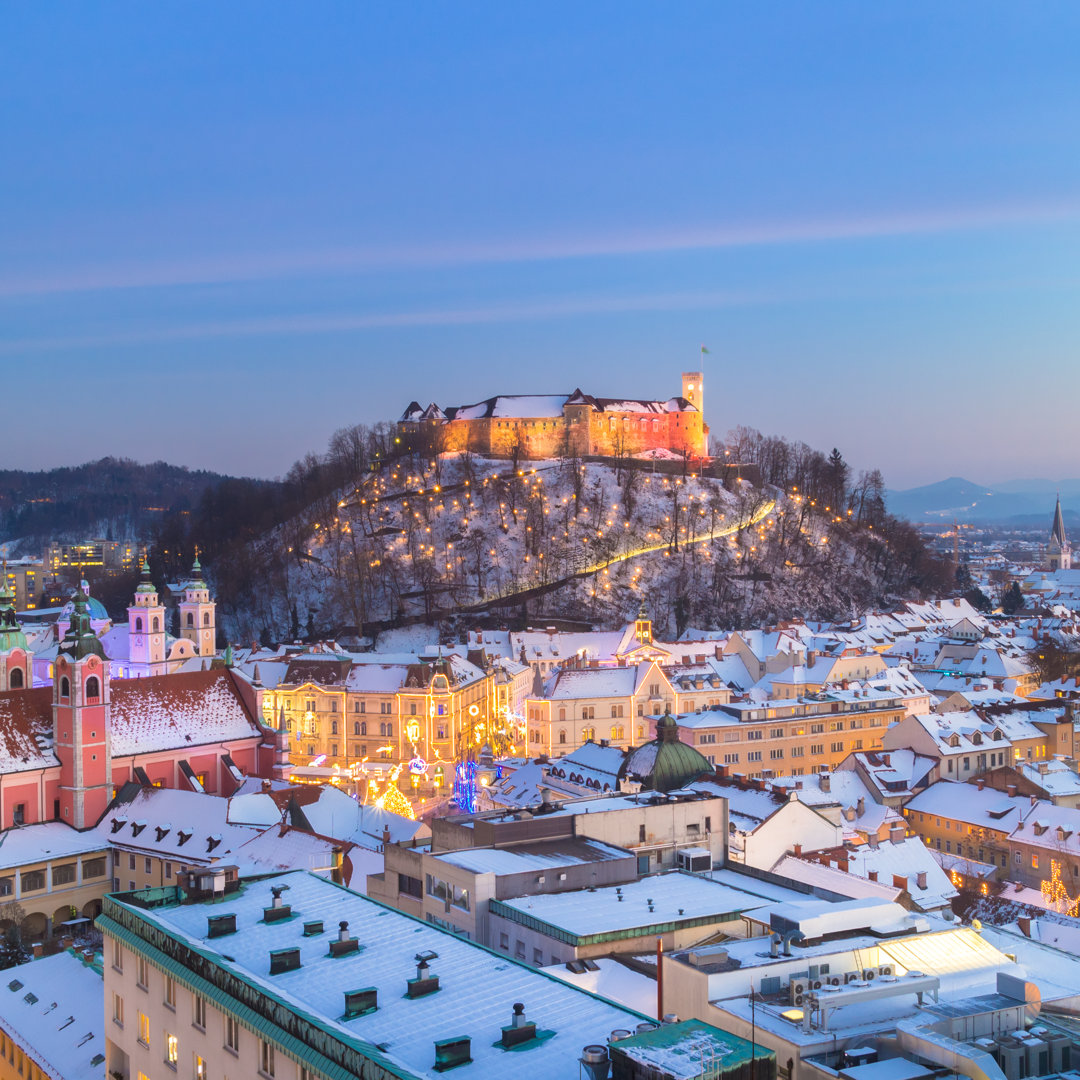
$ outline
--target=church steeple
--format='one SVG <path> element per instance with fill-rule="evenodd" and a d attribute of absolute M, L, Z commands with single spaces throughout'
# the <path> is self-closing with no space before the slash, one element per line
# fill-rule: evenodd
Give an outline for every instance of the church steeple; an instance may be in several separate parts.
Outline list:
<path fill-rule="evenodd" d="M 129 649 L 130 675 L 135 678 L 166 673 L 166 651 L 165 610 L 152 581 L 148 564 L 144 556 L 142 563 L 140 580 L 135 592 L 132 604 L 128 606 L 129 628 Z"/>
<path fill-rule="evenodd" d="M 181 637 L 191 641 L 195 647 L 197 654 L 202 657 L 213 657 L 216 652 L 216 604 L 211 598 L 209 588 L 203 577 L 197 547 L 190 577 L 183 585 L 183 596 L 179 606 Z"/>
<path fill-rule="evenodd" d="M 1071 569 L 1071 549 L 1064 524 L 1060 501 L 1060 496 L 1058 496 L 1047 548 L 1047 560 L 1051 570 L 1066 570 Z"/>
<path fill-rule="evenodd" d="M 15 610 L 15 596 L 7 581 L 7 565 L 5 560 L 0 588 L 0 691 L 25 688 L 31 685 L 31 660 L 27 639 L 18 621 Z"/>

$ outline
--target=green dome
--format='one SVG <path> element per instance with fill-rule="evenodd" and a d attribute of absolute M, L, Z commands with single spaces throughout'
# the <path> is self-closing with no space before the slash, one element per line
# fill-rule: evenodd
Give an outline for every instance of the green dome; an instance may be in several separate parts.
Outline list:
<path fill-rule="evenodd" d="M 707 758 L 693 747 L 679 740 L 677 722 L 668 712 L 657 723 L 657 738 L 629 752 L 620 769 L 618 778 L 640 782 L 643 789 L 667 792 L 681 788 L 704 773 L 712 773 L 714 768 Z"/>

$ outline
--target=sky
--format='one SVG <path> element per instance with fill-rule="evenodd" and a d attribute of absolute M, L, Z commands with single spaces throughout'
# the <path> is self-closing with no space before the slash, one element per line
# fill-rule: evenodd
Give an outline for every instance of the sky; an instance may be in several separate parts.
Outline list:
<path fill-rule="evenodd" d="M 1079 474 L 1080 295 L 1080 6 L 1069 2 L 634 3 L 175 3 L 39 4 L 0 6 L 0 379 L 7 430 L 0 466 L 41 469 L 113 455 L 273 477 L 344 425 L 396 419 L 411 399 L 453 406 L 504 392 L 669 398 L 704 357 L 706 419 L 717 436 L 741 424 L 842 452 L 855 469 L 879 467 L 897 489 L 962 474 L 977 482 Z"/>

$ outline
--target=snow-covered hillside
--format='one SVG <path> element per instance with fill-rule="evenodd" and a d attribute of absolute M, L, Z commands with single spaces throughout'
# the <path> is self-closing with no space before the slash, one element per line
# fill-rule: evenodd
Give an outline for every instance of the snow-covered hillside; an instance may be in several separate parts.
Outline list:
<path fill-rule="evenodd" d="M 885 596 L 890 590 L 887 542 L 820 513 L 798 496 L 736 482 L 733 492 L 717 479 L 649 471 L 649 466 L 630 467 L 562 460 L 518 464 L 450 453 L 425 466 L 398 464 L 264 536 L 217 572 L 244 582 L 233 603 L 223 596 L 223 614 L 228 633 L 245 641 L 264 633 L 277 640 L 310 627 L 325 635 L 378 620 L 417 617 L 439 620 L 455 613 L 519 614 L 524 605 L 531 619 L 560 615 L 614 625 L 634 613 L 644 599 L 659 628 L 672 635 L 686 626 L 730 625 L 797 614 L 832 616 Z"/>

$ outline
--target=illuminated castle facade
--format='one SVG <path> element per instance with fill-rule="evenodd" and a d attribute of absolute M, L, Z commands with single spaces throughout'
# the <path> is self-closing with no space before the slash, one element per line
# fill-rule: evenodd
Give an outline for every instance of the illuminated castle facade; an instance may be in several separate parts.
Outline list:
<path fill-rule="evenodd" d="M 664 450 L 693 457 L 707 457 L 708 427 L 704 422 L 702 372 L 682 374 L 682 395 L 665 400 L 642 400 L 593 397 L 577 389 L 570 395 L 496 396 L 471 405 L 442 408 L 432 402 L 425 408 L 412 401 L 398 421 L 398 437 L 404 447 L 430 451 L 469 450 L 478 453 L 531 458 L 566 456 L 634 456 L 650 450 Z"/>

